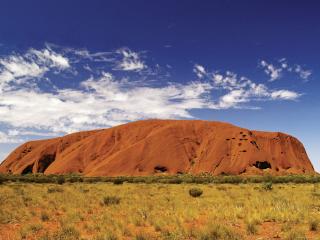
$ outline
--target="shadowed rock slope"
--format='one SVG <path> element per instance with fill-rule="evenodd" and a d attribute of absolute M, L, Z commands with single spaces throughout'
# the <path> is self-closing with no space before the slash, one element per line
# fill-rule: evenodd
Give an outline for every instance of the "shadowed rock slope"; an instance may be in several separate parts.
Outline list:
<path fill-rule="evenodd" d="M 144 120 L 130 123 L 107 129 L 76 133 L 53 139 L 27 142 L 19 147 L 10 154 L 0 166 L 0 172 L 5 173 L 23 174 L 30 173 L 60 174 L 71 173 L 80 173 L 86 176 L 113 176 L 126 175 L 137 176 L 141 175 L 189 173 L 195 174 L 207 172 L 215 175 L 224 174 L 259 174 L 314 173 L 313 167 L 302 144 L 295 138 L 284 133 L 274 132 L 253 131 L 235 126 L 227 123 L 195 120 Z"/>

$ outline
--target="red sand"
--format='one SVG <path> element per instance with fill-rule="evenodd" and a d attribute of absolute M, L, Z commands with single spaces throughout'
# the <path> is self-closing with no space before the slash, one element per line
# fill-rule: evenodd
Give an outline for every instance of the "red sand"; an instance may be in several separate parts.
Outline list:
<path fill-rule="evenodd" d="M 313 167 L 302 144 L 295 138 L 284 133 L 272 132 L 252 131 L 225 123 L 195 120 L 146 120 L 126 124 L 108 129 L 75 133 L 63 137 L 46 140 L 28 142 L 19 147 L 9 155 L 0 166 L 0 173 L 6 173 L 10 172 L 15 174 L 43 172 L 47 174 L 82 173 L 86 176 L 110 176 L 127 175 L 134 176 L 164 173 L 170 174 L 185 173 L 197 174 L 207 172 L 215 175 L 224 174 L 257 174 L 268 173 L 272 174 L 301 173 L 314 173 Z"/>

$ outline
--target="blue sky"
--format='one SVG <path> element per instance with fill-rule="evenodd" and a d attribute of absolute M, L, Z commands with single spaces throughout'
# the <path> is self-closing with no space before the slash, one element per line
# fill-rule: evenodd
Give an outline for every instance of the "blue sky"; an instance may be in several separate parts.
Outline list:
<path fill-rule="evenodd" d="M 24 141 L 58 136 L 75 131 L 112 126 L 134 120 L 152 118 L 202 119 L 224 121 L 252 129 L 286 132 L 299 138 L 303 143 L 316 169 L 320 170 L 319 126 L 320 110 L 319 79 L 320 49 L 319 1 L 145 1 L 31 1 L 1 1 L 0 5 L 0 159 L 4 158 L 11 150 Z"/>

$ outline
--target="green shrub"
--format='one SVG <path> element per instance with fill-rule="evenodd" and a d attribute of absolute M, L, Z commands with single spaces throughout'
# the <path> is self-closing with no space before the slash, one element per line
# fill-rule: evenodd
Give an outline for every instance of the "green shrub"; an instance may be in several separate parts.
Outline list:
<path fill-rule="evenodd" d="M 304 233 L 300 231 L 295 230 L 291 230 L 293 231 L 290 231 L 287 235 L 285 239 L 288 240 L 307 240 L 307 239 Z"/>
<path fill-rule="evenodd" d="M 216 186 L 217 190 L 222 191 L 227 191 L 227 188 L 224 186 L 217 186 L 217 188 Z"/>
<path fill-rule="evenodd" d="M 107 206 L 110 205 L 112 205 L 119 204 L 121 199 L 119 197 L 115 196 L 107 196 L 103 198 L 103 204 Z"/>
<path fill-rule="evenodd" d="M 210 178 L 206 177 L 195 177 L 191 180 L 193 180 L 193 183 L 200 184 L 206 184 L 212 182 Z"/>
<path fill-rule="evenodd" d="M 258 229 L 257 230 L 257 225 L 253 222 L 248 222 L 246 226 L 246 230 L 248 234 L 253 235 L 257 233 Z"/>
<path fill-rule="evenodd" d="M 43 230 L 43 226 L 40 224 L 33 224 L 29 226 L 30 230 L 34 233 L 36 233 L 40 231 L 42 228 Z"/>
<path fill-rule="evenodd" d="M 90 177 L 85 177 L 84 180 L 85 183 L 93 183 L 98 182 L 94 179 L 96 178 Z"/>
<path fill-rule="evenodd" d="M 200 197 L 203 193 L 203 191 L 199 188 L 191 188 L 189 191 L 189 195 L 193 197 Z"/>
<path fill-rule="evenodd" d="M 57 178 L 57 183 L 61 185 L 65 183 L 65 177 L 63 175 L 59 175 Z"/>
<path fill-rule="evenodd" d="M 42 221 L 48 221 L 49 220 L 49 216 L 48 213 L 44 212 L 41 212 L 41 216 L 40 217 Z"/>
<path fill-rule="evenodd" d="M 273 189 L 272 184 L 272 182 L 265 182 L 264 184 L 263 182 L 262 188 L 267 191 L 269 191 Z"/>
<path fill-rule="evenodd" d="M 110 232 L 106 238 L 106 240 L 118 240 L 119 239 L 115 234 L 111 233 Z"/>
<path fill-rule="evenodd" d="M 135 240 L 147 240 L 148 239 L 144 234 L 140 233 L 139 233 L 135 236 Z"/>
<path fill-rule="evenodd" d="M 221 177 L 222 184 L 223 183 L 238 184 L 242 182 L 243 178 L 239 176 L 225 176 Z"/>
<path fill-rule="evenodd" d="M 309 230 L 312 231 L 317 231 L 319 227 L 319 222 L 315 219 L 314 219 L 310 221 L 309 224 Z"/>
<path fill-rule="evenodd" d="M 160 176 L 140 176 L 130 177 L 126 176 L 114 177 L 85 177 L 76 174 L 60 175 L 45 175 L 41 173 L 37 173 L 35 174 L 16 175 L 12 174 L 0 174 L 0 183 L 8 181 L 13 182 L 36 183 L 57 183 L 62 184 L 66 182 L 74 183 L 79 182 L 93 183 L 102 182 L 108 182 L 116 184 L 122 184 L 123 182 L 134 183 L 158 183 L 169 184 L 192 183 L 202 184 L 213 183 L 222 184 L 227 183 L 232 184 L 260 183 L 265 186 L 270 185 L 270 183 L 276 184 L 281 183 L 298 183 L 296 184 L 305 183 L 320 183 L 320 176 L 297 175 L 275 176 L 267 175 L 269 176 L 243 176 L 227 175 L 215 176 L 205 173 L 198 175 L 184 174 Z M 320 193 L 318 192 L 313 192 L 313 197 L 319 197 Z M 271 190 L 270 188 L 265 190 Z"/>
<path fill-rule="evenodd" d="M 120 185 L 124 183 L 124 180 L 120 178 L 115 178 L 117 179 L 114 179 L 113 183 L 116 185 Z"/>
<path fill-rule="evenodd" d="M 109 233 L 97 236 L 96 236 L 91 240 L 118 240 L 119 238 L 114 233 L 110 232 Z"/>
<path fill-rule="evenodd" d="M 79 176 L 73 176 L 69 178 L 68 181 L 68 182 L 72 183 L 79 182 L 83 182 L 83 178 Z"/>
<path fill-rule="evenodd" d="M 5 179 L 1 174 L 0 176 L 0 184 L 3 184 L 5 180 Z"/>
<path fill-rule="evenodd" d="M 200 234 L 200 236 L 196 239 L 207 240 L 240 240 L 242 239 L 240 235 L 234 232 L 230 229 L 224 226 L 220 225 L 213 225 L 215 226 L 211 226 L 206 232 Z"/>
<path fill-rule="evenodd" d="M 181 184 L 183 182 L 182 179 L 178 178 L 172 178 L 174 179 L 169 179 L 168 183 L 171 184 Z"/>
<path fill-rule="evenodd" d="M 53 235 L 53 239 L 64 240 L 76 240 L 80 239 L 80 234 L 78 230 L 71 226 L 72 227 L 68 227 L 64 226 L 61 230 L 57 232 Z"/>
<path fill-rule="evenodd" d="M 47 191 L 48 193 L 63 192 L 64 191 L 63 188 L 59 187 L 49 187 Z"/>

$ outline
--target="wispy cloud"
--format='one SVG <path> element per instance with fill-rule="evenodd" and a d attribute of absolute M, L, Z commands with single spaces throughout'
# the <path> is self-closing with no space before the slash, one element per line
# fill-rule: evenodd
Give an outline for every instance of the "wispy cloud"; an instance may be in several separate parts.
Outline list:
<path fill-rule="evenodd" d="M 295 92 L 287 90 L 277 90 L 279 91 L 274 91 L 270 93 L 271 98 L 274 99 L 293 100 L 294 100 L 301 96 L 302 95 Z"/>
<path fill-rule="evenodd" d="M 199 77 L 197 78 L 202 78 L 206 75 L 206 71 L 204 67 L 198 64 L 195 64 L 194 67 L 193 72 Z"/>
<path fill-rule="evenodd" d="M 22 84 L 29 80 L 29 84 L 39 78 L 43 77 L 43 75 L 51 70 L 64 70 L 70 67 L 68 59 L 62 55 L 57 53 L 48 48 L 40 50 L 30 49 L 24 54 L 14 54 L 0 59 L 0 93 L 4 90 L 5 86 L 7 88 L 11 87 L 11 82 L 14 82 L 16 84 Z"/>
<path fill-rule="evenodd" d="M 42 49 L 30 49 L 24 53 L 16 53 L 0 58 L 0 142 L 19 142 L 31 136 L 54 136 L 75 131 L 114 126 L 125 122 L 149 118 L 194 118 L 191 109 L 215 109 L 246 108 L 257 109 L 256 101 L 295 100 L 299 98 L 300 93 L 284 89 L 271 89 L 265 84 L 257 83 L 248 78 L 229 71 L 223 73 L 216 71 L 210 71 L 200 64 L 196 64 L 193 69 L 198 79 L 194 81 L 186 81 L 182 84 L 168 79 L 169 73 L 162 73 L 162 67 L 157 64 L 151 64 L 144 54 L 136 52 L 127 48 L 122 48 L 114 51 L 93 53 L 85 49 L 71 49 L 48 44 Z M 59 76 L 60 80 L 65 78 L 64 73 L 72 73 L 71 77 L 83 79 L 67 86 L 56 84 L 51 78 L 52 74 Z M 86 71 L 87 76 L 78 73 L 82 71 Z M 48 83 L 43 88 L 43 82 Z M 165 66 L 166 71 L 171 68 Z"/>
<path fill-rule="evenodd" d="M 184 85 L 174 84 L 158 88 L 141 86 L 135 87 L 125 81 L 119 81 L 114 79 L 110 73 L 105 73 L 98 79 L 91 78 L 82 82 L 80 89 L 59 89 L 54 93 L 50 93 L 35 91 L 31 89 L 17 90 L 6 92 L 0 96 L 0 118 L 2 122 L 9 124 L 13 127 L 27 128 L 31 128 L 40 130 L 44 129 L 56 132 L 69 132 L 98 127 L 104 127 L 111 126 L 130 121 L 147 118 L 188 118 L 192 117 L 188 111 L 193 108 L 204 108 L 209 106 L 208 100 L 204 97 L 209 91 L 211 87 L 206 84 L 195 82 Z"/>
<path fill-rule="evenodd" d="M 196 64 L 193 69 L 197 76 L 202 79 L 204 78 L 208 80 L 213 88 L 224 92 L 217 101 L 211 101 L 211 108 L 216 109 L 241 108 L 245 108 L 256 109 L 260 107 L 249 106 L 243 104 L 258 101 L 283 100 L 294 100 L 298 99 L 302 95 L 296 92 L 284 89 L 270 89 L 267 85 L 259 83 L 259 84 L 248 78 L 243 76 L 238 76 L 237 74 L 230 71 L 227 71 L 223 74 L 217 71 L 209 72 L 202 65 Z"/>
<path fill-rule="evenodd" d="M 20 143 L 24 141 L 25 137 L 32 137 L 30 136 L 37 137 L 57 137 L 59 134 L 56 132 L 49 132 L 40 130 L 36 131 L 34 131 L 24 130 L 23 126 L 22 126 L 15 128 L 11 126 L 12 128 L 8 130 L 1 130 L 0 133 L 0 144 L 7 143 Z M 2 158 L 0 156 L 0 162 Z"/>
<path fill-rule="evenodd" d="M 68 48 L 52 44 L 46 44 L 46 46 L 52 49 L 63 52 L 64 54 L 68 55 L 70 63 L 74 65 L 80 64 L 82 68 L 93 73 L 96 73 L 104 71 L 114 71 L 130 73 L 136 73 L 141 76 L 148 75 L 154 75 L 160 72 L 157 63 L 152 66 L 147 64 L 145 60 L 145 51 L 135 51 L 127 47 L 124 47 L 110 51 L 96 52 L 91 52 L 86 49 L 76 49 L 68 47 Z M 90 66 L 91 63 L 101 64 L 98 69 L 95 69 Z"/>
<path fill-rule="evenodd" d="M 210 105 L 207 97 L 212 86 L 197 81 L 184 84 L 168 83 L 160 87 L 152 86 L 148 79 L 144 81 L 130 79 L 130 75 L 118 78 L 114 75 L 119 71 L 134 72 L 149 68 L 140 59 L 138 54 L 125 47 L 115 52 L 91 53 L 86 50 L 62 49 L 57 54 L 58 48 L 54 51 L 52 46 L 48 46 L 41 50 L 30 49 L 24 54 L 14 54 L 1 59 L 1 67 L 0 74 L 1 78 L 0 111 L 0 123 L 7 126 L 9 130 L 1 132 L 1 142 L 8 142 L 19 141 L 25 136 L 46 136 L 75 131 L 100 127 L 109 127 L 129 121 L 147 118 L 193 118 L 189 110 L 195 108 L 204 108 Z M 81 67 L 89 72 L 95 72 L 92 63 L 99 62 L 109 63 L 109 70 L 114 69 L 115 63 L 122 67 L 116 69 L 114 74 L 102 70 L 93 76 L 83 80 L 75 88 L 58 87 L 51 82 L 48 88 L 41 88 L 42 81 L 47 81 L 48 73 L 68 70 Z M 9 80 L 2 77 L 11 72 Z M 147 71 L 142 72 L 147 75 L 152 74 Z M 120 52 L 124 58 L 119 59 Z M 158 64 L 153 69 L 159 69 Z"/>
<path fill-rule="evenodd" d="M 16 135 L 12 135 L 9 131 L 9 133 L 2 131 L 0 131 L 0 143 L 18 143 L 24 141 Z M 1 161 L 1 157 L 0 159 Z"/>
<path fill-rule="evenodd" d="M 296 72 L 300 77 L 301 78 L 304 80 L 308 80 L 312 73 L 312 71 L 310 70 L 303 69 L 302 66 L 298 65 L 295 65 L 294 69 L 292 71 Z"/>
<path fill-rule="evenodd" d="M 260 61 L 259 65 L 263 68 L 265 73 L 270 77 L 269 81 L 274 81 L 280 79 L 283 75 L 285 73 L 290 73 L 297 74 L 298 77 L 305 81 L 307 81 L 311 75 L 313 71 L 303 68 L 301 65 L 297 64 L 292 65 L 288 63 L 288 61 L 284 58 L 278 60 L 275 64 L 268 63 L 268 62 L 264 60 Z"/>
<path fill-rule="evenodd" d="M 118 51 L 116 52 L 122 55 L 122 59 L 118 62 L 115 69 L 117 70 L 130 71 L 140 71 L 147 68 L 147 67 L 143 61 L 142 61 L 139 53 L 131 51 L 131 50 L 127 48 L 124 48 L 117 50 Z"/>
<path fill-rule="evenodd" d="M 2 69 L 1 70 L 1 74 L 8 72 L 12 73 L 13 77 L 22 77 L 27 76 L 34 77 L 38 76 L 42 73 L 49 70 L 50 68 L 65 69 L 70 67 L 68 58 L 67 58 L 62 55 L 55 52 L 49 48 L 45 48 L 41 50 L 29 49 L 24 55 L 16 54 L 12 55 L 1 59 L 0 61 Z"/>
<path fill-rule="evenodd" d="M 283 69 L 282 67 L 276 68 L 278 67 L 276 67 L 272 64 L 267 63 L 266 61 L 262 60 L 260 63 L 260 64 L 264 69 L 265 73 L 270 76 L 270 81 L 274 81 L 280 78 L 281 77 L 281 73 Z"/>

